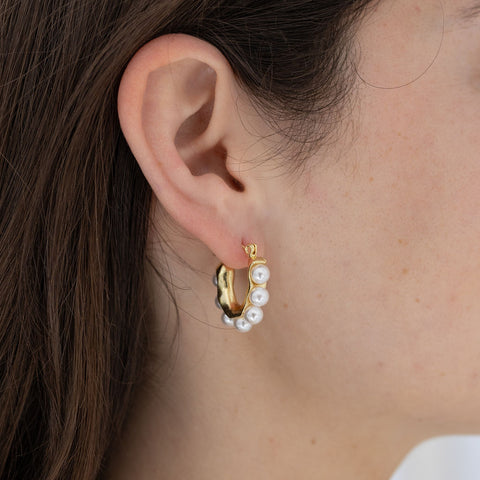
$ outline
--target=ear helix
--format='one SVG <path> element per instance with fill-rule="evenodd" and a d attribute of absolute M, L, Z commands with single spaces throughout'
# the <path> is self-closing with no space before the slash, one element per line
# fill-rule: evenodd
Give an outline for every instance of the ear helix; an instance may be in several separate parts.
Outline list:
<path fill-rule="evenodd" d="M 222 320 L 225 325 L 236 328 L 239 332 L 246 332 L 263 319 L 263 310 L 260 308 L 266 305 L 269 299 L 269 294 L 266 288 L 266 284 L 270 277 L 270 271 L 266 264 L 266 259 L 261 257 L 257 257 L 257 248 L 256 244 L 250 244 L 242 246 L 249 258 L 248 287 L 245 300 L 242 305 L 237 302 L 233 286 L 235 270 L 222 264 L 217 268 L 216 273 L 213 278 L 213 282 L 217 287 L 217 296 L 215 300 L 217 307 L 223 310 Z"/>

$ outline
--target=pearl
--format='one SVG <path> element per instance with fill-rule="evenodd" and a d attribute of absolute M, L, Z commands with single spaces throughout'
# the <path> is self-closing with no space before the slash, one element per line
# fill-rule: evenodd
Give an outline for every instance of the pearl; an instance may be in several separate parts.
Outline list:
<path fill-rule="evenodd" d="M 229 317 L 224 313 L 222 316 L 222 320 L 224 324 L 230 327 L 233 327 L 234 325 L 234 319 Z"/>
<path fill-rule="evenodd" d="M 255 287 L 251 292 L 249 296 L 250 296 L 250 300 L 252 304 L 258 307 L 262 307 L 263 306 L 268 302 L 269 298 L 269 294 L 267 290 L 265 288 L 261 287 Z"/>
<path fill-rule="evenodd" d="M 216 273 L 215 275 L 213 275 L 212 279 L 212 283 L 216 286 L 218 285 L 218 281 Z"/>
<path fill-rule="evenodd" d="M 257 324 L 262 321 L 263 317 L 263 313 L 262 309 L 256 306 L 251 306 L 246 310 L 245 314 L 245 318 L 253 325 Z"/>
<path fill-rule="evenodd" d="M 235 327 L 241 332 L 247 332 L 252 328 L 252 324 L 248 322 L 245 318 L 241 317 L 240 317 L 235 320 Z"/>
<path fill-rule="evenodd" d="M 254 267 L 251 272 L 251 276 L 253 281 L 257 284 L 261 284 L 265 283 L 269 280 L 270 276 L 270 272 L 268 267 L 265 264 L 261 264 Z"/>
<path fill-rule="evenodd" d="M 222 309 L 221 305 L 218 299 L 218 297 L 215 297 L 215 306 L 216 304 L 217 308 Z"/>

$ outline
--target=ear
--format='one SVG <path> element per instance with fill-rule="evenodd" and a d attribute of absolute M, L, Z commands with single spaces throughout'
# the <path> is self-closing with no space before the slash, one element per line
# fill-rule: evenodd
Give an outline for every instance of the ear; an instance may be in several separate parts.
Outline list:
<path fill-rule="evenodd" d="M 258 144 L 258 137 L 245 127 L 240 112 L 249 108 L 246 104 L 245 95 L 238 86 L 229 63 L 217 49 L 205 41 L 184 34 L 173 34 L 154 39 L 140 49 L 130 61 L 122 77 L 118 95 L 118 110 L 121 128 L 131 150 L 158 200 L 179 225 L 199 239 L 224 263 L 232 268 L 244 268 L 249 263 L 241 244 L 257 243 L 260 255 L 264 254 L 262 223 L 263 207 L 262 189 L 251 168 L 244 168 L 249 158 L 261 154 L 252 145 Z"/>

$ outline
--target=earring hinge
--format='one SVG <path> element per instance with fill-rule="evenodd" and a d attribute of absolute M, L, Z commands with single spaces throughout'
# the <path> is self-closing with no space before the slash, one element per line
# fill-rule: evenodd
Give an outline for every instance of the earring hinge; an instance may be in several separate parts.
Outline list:
<path fill-rule="evenodd" d="M 245 246 L 242 245 L 247 255 L 253 260 L 255 260 L 257 255 L 257 245 L 253 243 Z"/>

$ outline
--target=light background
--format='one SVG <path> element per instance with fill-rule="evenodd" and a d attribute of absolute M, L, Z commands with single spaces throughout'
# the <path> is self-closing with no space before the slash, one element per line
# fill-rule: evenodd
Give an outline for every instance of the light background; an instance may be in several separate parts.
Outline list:
<path fill-rule="evenodd" d="M 480 480 L 480 436 L 451 436 L 447 437 L 437 437 L 426 441 L 420 444 L 409 453 L 390 480 Z"/>

